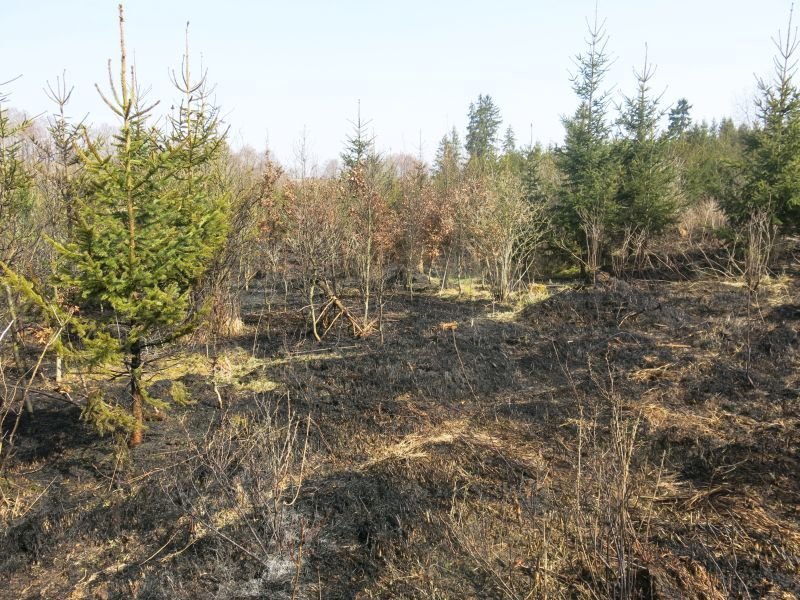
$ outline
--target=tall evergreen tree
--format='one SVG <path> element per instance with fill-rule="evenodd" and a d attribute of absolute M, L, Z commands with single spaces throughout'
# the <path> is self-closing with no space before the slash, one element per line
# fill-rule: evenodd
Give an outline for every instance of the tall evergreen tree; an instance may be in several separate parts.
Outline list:
<path fill-rule="evenodd" d="M 0 260 L 10 262 L 22 251 L 20 240 L 27 228 L 26 221 L 33 206 L 33 180 L 23 158 L 23 136 L 31 125 L 31 120 L 24 118 L 19 120 L 13 119 L 7 107 L 8 94 L 0 90 Z"/>
<path fill-rule="evenodd" d="M 753 130 L 745 142 L 744 165 L 744 186 L 741 194 L 730 196 L 725 206 L 728 215 L 736 222 L 745 222 L 756 212 L 763 212 L 773 226 L 785 229 L 796 229 L 800 223 L 800 92 L 794 81 L 797 66 L 796 57 L 798 42 L 796 29 L 792 29 L 791 15 L 785 37 L 780 35 L 774 40 L 777 51 L 774 61 L 774 72 L 771 80 L 758 79 L 759 95 L 756 100 L 756 122 Z"/>
<path fill-rule="evenodd" d="M 374 139 L 368 135 L 368 128 L 371 121 L 363 121 L 361 113 L 361 106 L 359 101 L 356 121 L 352 122 L 353 128 L 353 133 L 346 139 L 345 149 L 340 156 L 343 164 L 343 172 L 346 174 L 359 167 L 366 168 L 368 161 L 374 153 Z"/>
<path fill-rule="evenodd" d="M 451 187 L 457 183 L 460 177 L 463 160 L 460 136 L 454 126 L 450 133 L 443 136 L 439 144 L 434 161 L 434 175 L 440 187 L 446 188 Z"/>
<path fill-rule="evenodd" d="M 498 134 L 501 121 L 499 109 L 494 103 L 491 96 L 480 94 L 476 102 L 470 104 L 468 116 L 466 147 L 470 162 L 480 162 L 494 158 L 497 153 Z"/>
<path fill-rule="evenodd" d="M 668 124 L 667 135 L 672 138 L 676 138 L 681 136 L 692 126 L 692 120 L 690 114 L 691 106 L 686 98 L 681 98 L 670 111 L 668 117 Z"/>
<path fill-rule="evenodd" d="M 121 72 L 117 89 L 109 72 L 113 99 L 100 94 L 122 123 L 111 141 L 111 153 L 106 155 L 89 140 L 82 156 L 85 167 L 84 188 L 77 199 L 73 240 L 58 247 L 66 266 L 59 276 L 59 283 L 79 291 L 80 321 L 78 329 L 87 359 L 98 363 L 122 356 L 129 373 L 130 413 L 95 395 L 86 412 L 102 428 L 127 427 L 131 432 L 130 443 L 133 447 L 142 441 L 144 404 L 162 404 L 149 396 L 141 384 L 145 350 L 170 343 L 197 325 L 191 314 L 191 293 L 201 277 L 208 261 L 225 236 L 224 206 L 216 199 L 212 199 L 194 182 L 177 174 L 188 176 L 188 152 L 196 152 L 191 162 L 198 166 L 206 144 L 187 133 L 169 141 L 147 122 L 153 106 L 143 106 L 133 69 L 129 74 L 125 48 L 123 14 L 120 6 Z M 195 118 L 186 113 L 181 122 L 191 130 Z"/>
<path fill-rule="evenodd" d="M 72 96 L 73 88 L 68 87 L 65 76 L 57 77 L 55 87 L 47 82 L 46 95 L 56 105 L 57 111 L 47 119 L 47 135 L 40 138 L 34 137 L 33 142 L 37 150 L 37 182 L 41 194 L 43 218 L 40 222 L 42 232 L 51 239 L 63 243 L 70 239 L 76 219 L 75 198 L 81 176 L 81 162 L 77 149 L 81 145 L 83 125 L 72 122 L 67 115 L 66 108 Z M 36 279 L 47 279 L 50 273 L 57 271 L 58 254 L 52 245 L 48 244 L 38 253 L 41 261 L 42 274 Z M 60 381 L 63 374 L 62 355 L 56 354 L 56 380 Z M 61 290 L 53 289 L 53 295 L 58 296 Z"/>
<path fill-rule="evenodd" d="M 362 121 L 360 103 L 357 119 L 353 126 L 353 133 L 347 140 L 345 150 L 341 156 L 344 167 L 342 171 L 345 208 L 350 214 L 349 222 L 352 228 L 349 234 L 352 255 L 359 276 L 364 307 L 363 320 L 365 330 L 369 328 L 369 314 L 373 293 L 382 291 L 382 286 L 376 290 L 376 280 L 382 267 L 383 249 L 378 238 L 381 229 L 384 225 L 387 210 L 386 201 L 388 180 L 384 164 L 374 147 L 374 139 L 367 135 L 368 121 Z"/>
<path fill-rule="evenodd" d="M 517 148 L 516 136 L 511 126 L 508 126 L 505 132 L 502 145 L 503 152 L 501 161 L 503 168 L 521 178 L 524 168 L 525 154 Z"/>
<path fill-rule="evenodd" d="M 618 223 L 625 232 L 658 233 L 675 220 L 677 209 L 674 168 L 668 153 L 668 140 L 658 133 L 658 124 L 663 114 L 659 107 L 659 98 L 652 95 L 651 83 L 655 70 L 648 62 L 646 54 L 643 69 L 636 73 L 638 87 L 636 95 L 624 98 L 618 123 L 623 137 L 620 144 L 621 164 L 621 176 L 618 197 Z"/>
<path fill-rule="evenodd" d="M 573 116 L 562 120 L 566 131 L 564 146 L 559 151 L 559 165 L 564 175 L 563 191 L 555 219 L 567 234 L 571 235 L 582 251 L 581 268 L 587 266 L 594 275 L 599 267 L 609 224 L 614 215 L 614 199 L 617 182 L 617 169 L 610 141 L 610 128 L 607 118 L 610 95 L 602 87 L 610 66 L 610 57 L 607 51 L 607 37 L 604 27 L 595 17 L 594 23 L 589 25 L 586 52 L 575 57 L 577 70 L 572 79 L 573 87 L 580 103 Z"/>
<path fill-rule="evenodd" d="M 225 141 L 227 130 L 222 124 L 219 107 L 213 104 L 206 71 L 196 75 L 191 68 L 188 25 L 187 23 L 186 44 L 180 71 L 172 73 L 173 85 L 181 97 L 168 119 L 169 131 L 169 144 L 174 150 L 174 163 L 173 182 L 178 194 L 192 198 L 196 208 L 201 214 L 213 214 L 221 209 L 230 215 L 231 209 L 230 186 L 221 163 L 227 152 Z M 225 268 L 224 263 L 228 258 L 228 246 L 232 241 L 229 237 L 214 256 L 204 276 L 198 301 L 207 304 L 209 309 L 208 323 L 214 334 L 240 334 L 241 324 L 238 293 L 231 279 L 231 269 Z M 228 235 L 236 237 L 242 233 L 230 231 Z"/>
<path fill-rule="evenodd" d="M 512 127 L 509 125 L 506 130 L 504 136 L 503 143 L 502 147 L 505 154 L 509 154 L 516 151 L 516 137 Z"/>
<path fill-rule="evenodd" d="M 525 150 L 521 170 L 521 179 L 525 197 L 528 203 L 537 205 L 545 203 L 545 196 L 543 183 L 541 173 L 541 167 L 543 159 L 543 152 L 541 146 L 537 144 Z"/>
<path fill-rule="evenodd" d="M 28 118 L 13 119 L 7 107 L 8 95 L 0 89 L 0 266 L 13 265 L 26 254 L 26 248 L 30 247 L 29 239 L 32 232 L 36 230 L 31 221 L 34 204 L 33 179 L 23 155 L 23 137 L 28 131 L 32 123 Z M 0 304 L 5 304 L 10 318 L 15 362 L 20 369 L 26 370 L 24 354 L 21 352 L 22 340 L 16 307 L 17 298 L 8 280 L 3 280 L 4 297 Z M 26 407 L 32 413 L 32 406 L 29 402 Z"/>
<path fill-rule="evenodd" d="M 81 143 L 82 124 L 73 122 L 66 113 L 66 108 L 72 96 L 73 88 L 68 87 L 65 77 L 57 77 L 55 87 L 48 82 L 46 90 L 47 97 L 56 105 L 56 112 L 47 119 L 47 136 L 41 139 L 33 138 L 38 152 L 37 163 L 39 174 L 38 181 L 48 212 L 48 235 L 54 239 L 61 241 L 69 237 L 75 218 L 75 193 L 80 178 L 81 162 L 76 149 Z"/>

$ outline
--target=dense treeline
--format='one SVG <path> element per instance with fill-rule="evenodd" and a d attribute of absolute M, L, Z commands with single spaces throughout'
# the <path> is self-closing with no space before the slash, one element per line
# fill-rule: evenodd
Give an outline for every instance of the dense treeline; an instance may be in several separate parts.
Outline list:
<path fill-rule="evenodd" d="M 71 365 L 122 365 L 129 380 L 130 400 L 108 398 L 87 389 L 82 412 L 103 431 L 130 431 L 132 445 L 141 440 L 143 405 L 163 406 L 143 389 L 140 373 L 156 350 L 199 328 L 207 340 L 240 330 L 239 292 L 260 275 L 288 290 L 300 290 L 307 303 L 310 327 L 318 339 L 325 334 L 327 302 L 345 285 L 359 289 L 360 306 L 347 314 L 359 336 L 381 328 L 383 298 L 390 286 L 403 285 L 413 292 L 421 278 L 444 288 L 461 285 L 466 277 L 482 279 L 497 300 L 506 301 L 540 276 L 580 274 L 592 278 L 605 269 L 620 275 L 676 263 L 673 257 L 698 252 L 714 265 L 743 275 L 754 290 L 779 251 L 781 236 L 796 231 L 800 220 L 800 96 L 793 80 L 796 44 L 791 30 L 779 41 L 773 76 L 759 82 L 755 121 L 738 127 L 728 118 L 711 124 L 693 122 L 688 99 L 666 107 L 657 91 L 664 86 L 646 54 L 634 81 L 619 83 L 628 93 L 617 103 L 606 78 L 611 56 L 604 27 L 596 22 L 588 31 L 587 46 L 576 58 L 572 83 L 578 107 L 564 119 L 565 139 L 558 147 L 520 146 L 512 129 L 502 131 L 501 111 L 489 95 L 480 95 L 469 107 L 464 141 L 456 128 L 442 136 L 432 166 L 413 156 L 382 155 L 360 110 L 336 168 L 320 173 L 309 165 L 304 148 L 294 169 L 283 169 L 269 157 L 232 149 L 203 75 L 191 73 L 188 49 L 174 78 L 177 102 L 166 120 L 155 119 L 159 107 L 144 104 L 137 75 L 127 62 L 123 35 L 119 75 L 109 74 L 110 89 L 103 96 L 118 125 L 108 136 L 69 118 L 70 88 L 62 79 L 48 89 L 55 108 L 51 116 L 29 120 L 10 108 L 13 81 L 4 85 L 0 99 L 0 263 L 5 271 L 0 327 L 10 341 L 21 388 L 36 377 L 41 364 L 31 364 L 21 349 L 22 325 L 38 323 L 46 350 Z M 26 394 L 6 393 L 1 418 Z"/>

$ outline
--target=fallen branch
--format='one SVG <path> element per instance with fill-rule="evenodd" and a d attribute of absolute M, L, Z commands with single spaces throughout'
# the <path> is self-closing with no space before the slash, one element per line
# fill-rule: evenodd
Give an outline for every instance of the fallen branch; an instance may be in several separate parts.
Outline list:
<path fill-rule="evenodd" d="M 314 323 L 315 329 L 323 317 L 327 315 L 331 306 L 335 306 L 338 311 L 338 313 L 333 320 L 323 332 L 319 339 L 324 338 L 327 333 L 336 321 L 342 316 L 346 318 L 352 327 L 354 336 L 362 338 L 368 336 L 374 328 L 374 321 L 366 324 L 359 323 L 359 321 L 343 303 L 334 292 L 326 281 L 320 280 L 315 282 L 328 298 L 328 303 Z"/>

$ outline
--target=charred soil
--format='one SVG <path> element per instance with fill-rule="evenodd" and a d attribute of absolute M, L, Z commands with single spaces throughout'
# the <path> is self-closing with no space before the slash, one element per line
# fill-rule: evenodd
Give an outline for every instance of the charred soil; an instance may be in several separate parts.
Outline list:
<path fill-rule="evenodd" d="M 607 278 L 593 287 L 555 284 L 522 308 L 434 294 L 392 293 L 385 304 L 383 333 L 355 340 L 344 323 L 315 343 L 300 307 L 281 305 L 264 312 L 257 293 L 244 301 L 246 333 L 217 347 L 212 365 L 206 344 L 187 344 L 151 374 L 150 393 L 167 396 L 177 380 L 185 392 L 185 404 L 150 422 L 142 445 L 128 454 L 119 440 L 99 437 L 80 420 L 77 408 L 49 397 L 35 396 L 35 416 L 22 416 L 3 479 L 0 598 L 471 598 L 626 597 L 659 598 L 798 597 L 800 584 L 800 278 L 786 274 L 765 284 L 756 298 L 731 280 L 627 281 Z"/>

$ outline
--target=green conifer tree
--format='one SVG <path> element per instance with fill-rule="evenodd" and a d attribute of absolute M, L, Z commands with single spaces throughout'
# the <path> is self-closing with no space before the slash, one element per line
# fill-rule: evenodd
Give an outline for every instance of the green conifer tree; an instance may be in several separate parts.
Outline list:
<path fill-rule="evenodd" d="M 524 153 L 521 165 L 521 179 L 523 186 L 526 200 L 531 204 L 538 205 L 545 203 L 545 195 L 541 172 L 541 168 L 544 157 L 544 153 L 540 145 L 538 144 L 527 148 Z"/>
<path fill-rule="evenodd" d="M 8 94 L 0 90 L 0 260 L 11 262 L 22 250 L 20 243 L 26 229 L 26 221 L 33 207 L 33 180 L 23 158 L 23 136 L 32 123 L 28 118 L 13 119 L 7 107 Z"/>
<path fill-rule="evenodd" d="M 506 155 L 510 154 L 515 153 L 517 149 L 516 144 L 516 137 L 512 127 L 509 125 L 506 129 L 504 136 L 503 143 L 503 151 Z"/>
<path fill-rule="evenodd" d="M 508 126 L 505 132 L 502 145 L 502 150 L 501 165 L 505 170 L 518 176 L 521 176 L 524 170 L 525 156 L 523 152 L 517 148 L 516 136 L 511 126 Z"/>
<path fill-rule="evenodd" d="M 678 138 L 688 131 L 692 124 L 692 120 L 690 114 L 691 106 L 686 98 L 681 98 L 670 111 L 668 117 L 668 123 L 667 136 L 673 138 Z"/>
<path fill-rule="evenodd" d="M 800 224 L 800 92 L 794 81 L 798 43 L 796 30 L 792 28 L 792 19 L 790 15 L 787 32 L 774 40 L 777 51 L 774 61 L 774 72 L 772 80 L 759 79 L 758 84 L 760 96 L 756 99 L 756 123 L 750 135 L 745 138 L 743 173 L 744 185 L 741 194 L 730 195 L 725 204 L 726 213 L 736 223 L 746 223 L 756 212 L 763 213 L 773 227 L 788 230 L 796 229 Z"/>
<path fill-rule="evenodd" d="M 618 170 L 610 141 L 610 127 L 607 119 L 609 96 L 602 86 L 610 65 L 610 57 L 607 51 L 607 36 L 603 25 L 596 18 L 589 27 L 586 53 L 576 57 L 577 71 L 573 77 L 573 88 L 579 100 L 579 105 L 574 115 L 563 120 L 566 132 L 565 142 L 559 153 L 559 166 L 564 176 L 564 186 L 555 217 L 564 234 L 564 243 L 569 246 L 570 236 L 577 246 L 574 252 L 582 254 L 581 268 L 588 267 L 593 276 L 600 265 L 609 225 L 614 215 Z"/>
<path fill-rule="evenodd" d="M 36 228 L 32 226 L 32 214 L 34 206 L 34 194 L 33 179 L 23 157 L 23 137 L 27 132 L 32 123 L 28 118 L 13 119 L 7 107 L 8 94 L 0 90 L 0 267 L 9 264 L 13 265 L 25 255 L 25 250 L 30 247 L 29 238 Z M 9 281 L 3 280 L 4 297 L 0 301 L 0 308 L 7 309 L 13 338 L 13 350 L 15 362 L 18 368 L 25 371 L 26 367 L 24 355 L 21 351 L 22 341 L 17 310 L 17 298 Z M 26 408 L 32 413 L 32 405 L 28 402 Z"/>
<path fill-rule="evenodd" d="M 496 158 L 499 128 L 502 121 L 499 109 L 494 103 L 490 95 L 479 94 L 477 102 L 470 104 L 468 118 L 466 145 L 469 161 L 473 163 L 481 163 Z"/>
<path fill-rule="evenodd" d="M 450 133 L 443 136 L 439 144 L 434 161 L 434 166 L 433 170 L 435 178 L 439 187 L 446 189 L 452 188 L 460 179 L 463 160 L 460 136 L 454 126 Z"/>
<path fill-rule="evenodd" d="M 175 164 L 173 183 L 179 195 L 194 198 L 195 208 L 200 214 L 219 215 L 221 210 L 230 215 L 231 198 L 224 178 L 222 161 L 227 151 L 225 140 L 228 130 L 222 126 L 219 108 L 212 103 L 206 72 L 202 71 L 196 77 L 191 68 L 188 26 L 187 22 L 186 44 L 180 72 L 172 74 L 173 85 L 182 98 L 169 119 L 169 145 L 173 148 Z M 226 254 L 222 244 L 211 262 L 204 278 L 198 302 L 208 304 L 210 311 L 208 323 L 213 333 L 233 334 L 238 333 L 241 326 L 239 300 L 229 276 L 229 270 L 221 269 L 221 254 Z"/>
<path fill-rule="evenodd" d="M 638 86 L 636 95 L 624 98 L 618 122 L 622 136 L 619 146 L 621 169 L 620 185 L 617 200 L 619 205 L 617 223 L 621 233 L 630 234 L 634 232 L 639 235 L 660 233 L 675 220 L 677 211 L 677 199 L 673 163 L 669 155 L 668 139 L 659 135 L 658 124 L 663 114 L 659 107 L 659 98 L 652 95 L 651 82 L 655 71 L 645 55 L 644 67 L 636 75 Z"/>
<path fill-rule="evenodd" d="M 351 250 L 359 278 L 364 307 L 363 316 L 363 325 L 366 331 L 370 324 L 369 314 L 372 298 L 375 293 L 382 293 L 381 272 L 384 265 L 382 250 L 377 238 L 386 216 L 387 208 L 386 203 L 388 178 L 384 162 L 375 150 L 373 137 L 368 137 L 367 128 L 370 122 L 362 120 L 360 102 L 357 119 L 353 124 L 353 132 L 346 142 L 345 150 L 341 155 L 344 168 L 342 174 L 342 183 L 344 207 L 349 214 L 349 222 L 352 229 L 349 234 Z"/>
<path fill-rule="evenodd" d="M 102 97 L 122 122 L 111 143 L 111 154 L 105 155 L 89 140 L 82 154 L 85 170 L 83 190 L 76 199 L 76 221 L 71 242 L 57 246 L 65 262 L 58 281 L 78 291 L 80 314 L 78 330 L 86 359 L 97 363 L 115 357 L 122 357 L 129 372 L 130 413 L 96 396 L 90 402 L 86 413 L 103 429 L 128 428 L 132 447 L 142 441 L 144 404 L 149 403 L 159 408 L 160 403 L 149 397 L 141 384 L 145 350 L 175 341 L 195 327 L 190 294 L 202 275 L 208 261 L 225 236 L 224 203 L 210 197 L 190 174 L 193 165 L 201 164 L 210 135 L 197 135 L 194 128 L 203 120 L 187 108 L 172 138 L 166 139 L 147 122 L 154 105 L 143 107 L 133 68 L 129 73 L 126 59 L 123 12 L 120 5 L 121 70 L 118 89 L 108 68 L 113 98 Z"/>

